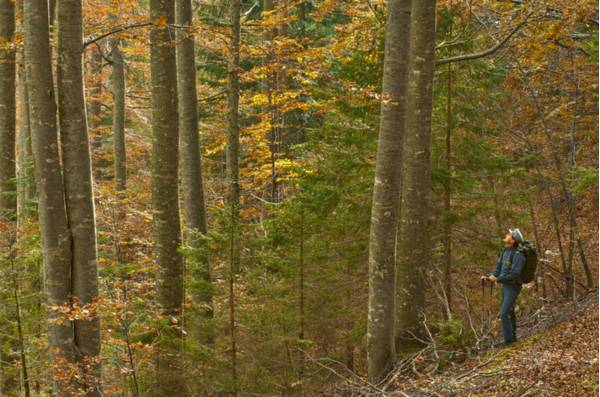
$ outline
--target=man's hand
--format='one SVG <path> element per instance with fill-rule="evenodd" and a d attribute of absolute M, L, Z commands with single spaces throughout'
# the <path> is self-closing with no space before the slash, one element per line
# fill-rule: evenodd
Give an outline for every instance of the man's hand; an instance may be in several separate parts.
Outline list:
<path fill-rule="evenodd" d="M 495 283 L 496 281 L 497 283 L 497 279 L 496 276 L 492 275 L 488 277 L 488 280 Z"/>
<path fill-rule="evenodd" d="M 480 278 L 480 280 L 488 280 L 489 277 L 485 275 L 482 275 Z"/>

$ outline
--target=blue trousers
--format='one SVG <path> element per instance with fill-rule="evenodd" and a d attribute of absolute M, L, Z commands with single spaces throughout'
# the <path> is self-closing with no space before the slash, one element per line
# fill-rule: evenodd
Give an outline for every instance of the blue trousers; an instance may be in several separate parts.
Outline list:
<path fill-rule="evenodd" d="M 506 345 L 516 342 L 516 332 L 517 328 L 515 312 L 515 303 L 522 287 L 522 284 L 502 284 L 502 301 L 499 314 L 501 321 L 504 343 Z"/>

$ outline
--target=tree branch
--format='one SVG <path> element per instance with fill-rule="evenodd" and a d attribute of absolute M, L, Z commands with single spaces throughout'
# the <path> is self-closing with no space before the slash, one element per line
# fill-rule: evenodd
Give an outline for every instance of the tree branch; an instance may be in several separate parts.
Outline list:
<path fill-rule="evenodd" d="M 134 24 L 118 27 L 97 36 L 86 39 L 83 44 L 84 48 L 101 40 L 111 35 L 139 27 L 143 27 L 148 26 L 152 24 L 152 22 L 142 22 Z"/>
<path fill-rule="evenodd" d="M 509 41 L 512 36 L 517 33 L 520 28 L 527 22 L 527 17 L 526 19 L 513 28 L 507 35 L 504 39 L 500 41 L 495 45 L 483 51 L 475 53 L 459 55 L 443 59 L 436 60 L 435 64 L 436 66 L 454 62 L 458 62 L 463 61 L 476 59 L 480 58 L 485 57 L 494 53 L 498 50 L 505 44 Z"/>

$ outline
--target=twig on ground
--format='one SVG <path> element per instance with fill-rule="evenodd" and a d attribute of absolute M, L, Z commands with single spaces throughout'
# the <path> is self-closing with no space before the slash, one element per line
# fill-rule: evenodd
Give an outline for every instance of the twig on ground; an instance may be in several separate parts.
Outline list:
<path fill-rule="evenodd" d="M 493 355 L 485 361 L 472 368 L 468 371 L 456 377 L 456 381 L 457 381 L 484 367 L 488 365 L 490 363 L 499 355 L 501 351 L 500 351 Z"/>

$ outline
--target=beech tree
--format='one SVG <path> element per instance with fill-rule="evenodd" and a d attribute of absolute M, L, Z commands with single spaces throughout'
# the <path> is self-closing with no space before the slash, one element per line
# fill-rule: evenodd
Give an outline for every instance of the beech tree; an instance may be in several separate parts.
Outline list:
<path fill-rule="evenodd" d="M 31 133 L 29 117 L 28 92 L 27 90 L 24 51 L 23 45 L 18 49 L 17 58 L 17 91 L 18 103 L 17 112 L 19 121 L 17 131 L 17 146 L 18 150 L 17 167 L 17 174 L 19 181 L 17 188 L 17 204 L 18 208 L 17 219 L 21 222 L 28 215 L 30 206 L 35 194 L 32 161 Z M 18 0 L 16 4 L 18 12 L 22 17 L 23 14 L 23 0 Z M 23 18 L 21 17 L 19 21 L 19 30 L 23 33 Z"/>
<path fill-rule="evenodd" d="M 62 362 L 74 362 L 76 355 L 74 330 L 70 321 L 64 321 L 56 308 L 69 306 L 71 298 L 71 233 L 69 229 L 65 203 L 64 186 L 59 154 L 56 115 L 56 107 L 52 74 L 48 22 L 48 4 L 44 1 L 24 0 L 24 19 L 26 75 L 33 151 L 38 199 L 38 213 L 43 249 L 47 316 L 48 320 L 48 340 L 56 364 Z M 69 389 L 70 380 L 60 376 L 57 367 L 53 373 L 55 388 L 54 392 L 59 395 Z"/>
<path fill-rule="evenodd" d="M 433 91 L 436 1 L 432 0 L 413 1 L 412 8 L 409 68 L 407 94 L 406 125 L 402 156 L 402 182 L 400 218 L 397 247 L 398 272 L 397 279 L 397 311 L 398 315 L 397 332 L 400 345 L 412 342 L 412 333 L 418 334 L 422 327 L 422 312 L 425 308 L 424 275 L 428 268 L 431 252 L 430 232 L 428 228 L 431 157 L 431 126 Z"/>
<path fill-rule="evenodd" d="M 193 32 L 193 22 L 192 5 L 190 0 L 176 0 L 176 23 L 182 27 L 177 32 L 177 74 L 178 92 L 181 170 L 183 202 L 188 245 L 203 251 L 200 263 L 194 265 L 192 274 L 194 278 L 204 282 L 199 291 L 194 292 L 196 299 L 194 303 L 202 307 L 201 312 L 205 315 L 212 316 L 212 305 L 211 276 L 210 267 L 203 238 L 198 234 L 207 235 L 207 225 L 202 176 L 202 171 L 198 125 L 198 103 L 196 83 L 196 73 L 195 50 Z"/>
<path fill-rule="evenodd" d="M 83 28 L 81 0 L 60 0 L 57 4 L 56 18 L 57 22 L 57 78 L 61 149 L 67 217 L 72 239 L 71 280 L 71 293 L 76 306 L 87 307 L 98 300 L 98 269 L 96 257 L 96 241 L 95 216 L 92 187 L 91 167 L 83 83 L 82 57 L 83 51 Z M 74 341 L 77 348 L 78 360 L 84 373 L 83 384 L 88 396 L 100 396 L 100 329 L 99 318 L 93 309 L 88 317 L 74 322 Z"/>
<path fill-rule="evenodd" d="M 388 3 L 382 93 L 381 102 L 379 136 L 373 194 L 369 251 L 369 302 L 367 344 L 369 378 L 373 382 L 380 380 L 393 366 L 395 359 L 395 297 L 396 275 L 395 247 L 400 199 L 401 171 L 406 101 L 407 61 L 409 49 L 410 15 L 410 0 L 393 0 Z"/>
<path fill-rule="evenodd" d="M 0 7 L 0 216 L 6 215 L 12 217 L 16 216 L 16 199 L 14 179 L 16 175 L 15 142 L 15 119 L 16 115 L 15 104 L 15 45 L 12 40 L 15 30 L 15 9 L 13 0 L 0 0 Z"/>
<path fill-rule="evenodd" d="M 175 8 L 174 0 L 150 0 L 150 17 L 153 22 L 150 32 L 150 65 L 151 69 L 153 156 L 152 161 L 152 199 L 154 230 L 154 247 L 157 270 L 158 303 L 169 322 L 161 338 L 158 366 L 158 390 L 160 395 L 182 396 L 186 394 L 180 353 L 182 338 L 180 319 L 183 301 L 183 265 L 181 255 L 178 250 L 181 243 L 178 190 L 178 114 L 177 91 L 176 60 L 174 37 L 170 24 L 174 24 Z"/>
<path fill-rule="evenodd" d="M 112 128 L 114 147 L 114 171 L 116 183 L 116 190 L 120 192 L 126 190 L 127 182 L 126 150 L 125 135 L 125 72 L 123 55 L 120 48 L 120 39 L 112 39 L 110 57 L 112 69 L 112 86 L 113 108 L 113 119 Z"/>
<path fill-rule="evenodd" d="M 486 288 L 483 300 L 479 277 L 496 262 L 506 227 L 519 227 L 541 254 L 535 288 L 529 288 L 516 316 L 544 316 L 558 304 L 592 306 L 597 240 L 598 141 L 597 6 L 589 0 L 572 5 L 561 2 L 450 2 L 391 0 L 384 2 L 241 2 L 198 2 L 191 0 L 15 0 L 0 2 L 0 31 L 12 30 L 0 38 L 0 72 L 12 63 L 15 69 L 11 81 L 0 79 L 0 101 L 16 86 L 16 117 L 0 102 L 0 118 L 17 124 L 9 138 L 0 143 L 14 165 L 16 131 L 17 177 L 0 186 L 2 198 L 17 196 L 17 219 L 0 217 L 0 395 L 81 396 L 169 396 L 316 395 L 445 393 L 448 378 L 461 390 L 492 389 L 496 383 L 480 377 L 451 375 L 483 373 L 481 348 L 495 343 L 494 301 Z M 594 317 L 577 315 L 582 330 L 594 331 Z M 566 348 L 565 353 L 593 362 L 594 353 Z M 87 79 L 82 80 L 81 57 L 86 56 Z M 514 381 L 529 388 L 531 375 Z M 89 163 L 98 165 L 94 181 Z"/>

